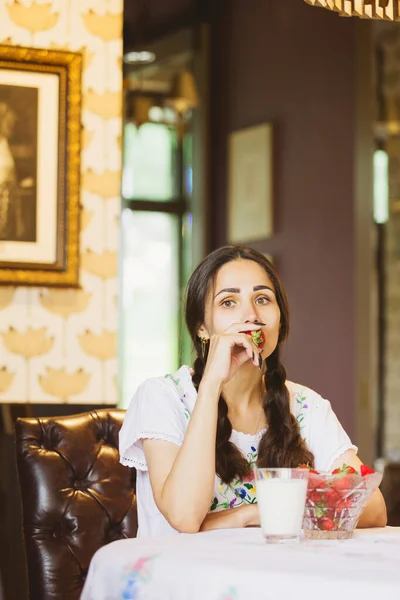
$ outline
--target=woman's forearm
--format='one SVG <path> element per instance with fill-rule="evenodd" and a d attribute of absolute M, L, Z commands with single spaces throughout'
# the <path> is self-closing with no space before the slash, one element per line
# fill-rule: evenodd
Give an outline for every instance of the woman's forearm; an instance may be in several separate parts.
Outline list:
<path fill-rule="evenodd" d="M 205 382 L 200 385 L 197 400 L 182 444 L 163 486 L 160 500 L 164 514 L 171 524 L 180 531 L 188 533 L 198 531 L 210 507 L 213 495 L 215 476 L 215 452 L 218 406 L 220 388 L 216 385 Z"/>
<path fill-rule="evenodd" d="M 257 505 L 244 505 L 238 508 L 227 509 L 217 512 L 207 514 L 201 526 L 200 531 L 208 531 L 216 529 L 233 528 L 240 528 L 259 525 L 259 518 Z"/>
<path fill-rule="evenodd" d="M 357 527 L 360 528 L 385 527 L 387 523 L 387 515 L 385 501 L 379 489 L 377 489 L 372 495 L 359 520 Z"/>

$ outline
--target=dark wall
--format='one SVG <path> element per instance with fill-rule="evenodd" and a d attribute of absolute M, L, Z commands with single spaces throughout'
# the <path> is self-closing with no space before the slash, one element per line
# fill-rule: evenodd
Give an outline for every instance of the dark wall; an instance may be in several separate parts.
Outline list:
<path fill-rule="evenodd" d="M 258 249 L 273 255 L 289 296 L 292 315 L 292 330 L 285 361 L 290 379 L 307 385 L 331 400 L 340 419 L 350 435 L 354 434 L 356 405 L 354 308 L 355 304 L 354 262 L 355 238 L 353 213 L 355 110 L 355 58 L 356 20 L 341 18 L 327 10 L 308 6 L 301 0 L 231 0 L 213 26 L 212 71 L 212 199 L 213 214 L 211 234 L 214 248 L 226 242 L 227 139 L 230 131 L 272 120 L 276 126 L 276 146 L 275 199 L 276 233 L 272 240 L 253 244 Z"/>
<path fill-rule="evenodd" d="M 123 34 L 125 51 L 142 46 L 148 42 L 180 27 L 186 26 L 190 23 L 192 16 L 192 0 L 124 0 L 124 29 Z"/>
<path fill-rule="evenodd" d="M 124 45 L 126 50 L 142 46 L 149 42 L 156 40 L 181 28 L 192 26 L 200 20 L 206 18 L 219 4 L 222 0 L 124 0 Z"/>

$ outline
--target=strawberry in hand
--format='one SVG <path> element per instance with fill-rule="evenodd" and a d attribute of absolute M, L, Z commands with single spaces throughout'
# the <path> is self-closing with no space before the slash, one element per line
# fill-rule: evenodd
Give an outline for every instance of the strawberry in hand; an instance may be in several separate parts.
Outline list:
<path fill-rule="evenodd" d="M 250 336 L 252 339 L 255 345 L 259 348 L 263 348 L 265 344 L 265 336 L 262 330 L 253 330 L 251 331 L 244 331 L 245 334 Z"/>

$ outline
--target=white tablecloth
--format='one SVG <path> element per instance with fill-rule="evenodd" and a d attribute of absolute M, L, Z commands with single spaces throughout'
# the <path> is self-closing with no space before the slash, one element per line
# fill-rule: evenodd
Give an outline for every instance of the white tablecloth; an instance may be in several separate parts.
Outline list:
<path fill-rule="evenodd" d="M 280 546 L 266 544 L 259 528 L 223 530 L 193 535 L 178 535 L 165 538 L 143 538 L 118 541 L 103 547 L 93 557 L 81 600 L 312 600 L 400 600 L 400 528 L 357 530 L 353 539 L 345 541 L 302 540 L 300 544 Z"/>

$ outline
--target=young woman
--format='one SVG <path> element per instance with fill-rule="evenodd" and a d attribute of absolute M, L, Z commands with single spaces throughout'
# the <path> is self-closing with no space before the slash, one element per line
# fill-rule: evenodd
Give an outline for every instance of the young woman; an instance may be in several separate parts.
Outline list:
<path fill-rule="evenodd" d="M 286 380 L 286 372 L 280 360 L 280 349 L 289 331 L 289 315 L 286 295 L 272 264 L 261 254 L 251 249 L 236 247 L 224 247 L 213 252 L 196 268 L 188 284 L 185 319 L 197 354 L 193 370 L 183 365 L 174 375 L 147 380 L 140 386 L 130 404 L 120 435 L 120 454 L 122 464 L 137 468 L 137 488 L 139 535 L 153 536 L 179 532 L 190 533 L 212 529 L 259 525 L 252 467 L 295 467 L 306 463 L 326 472 L 347 463 L 358 469 L 361 462 L 353 445 L 335 415 L 329 402 L 310 389 Z M 386 522 L 386 507 L 381 493 L 377 489 L 360 518 L 359 527 L 385 526 Z M 259 346 L 251 332 L 258 332 Z"/>

